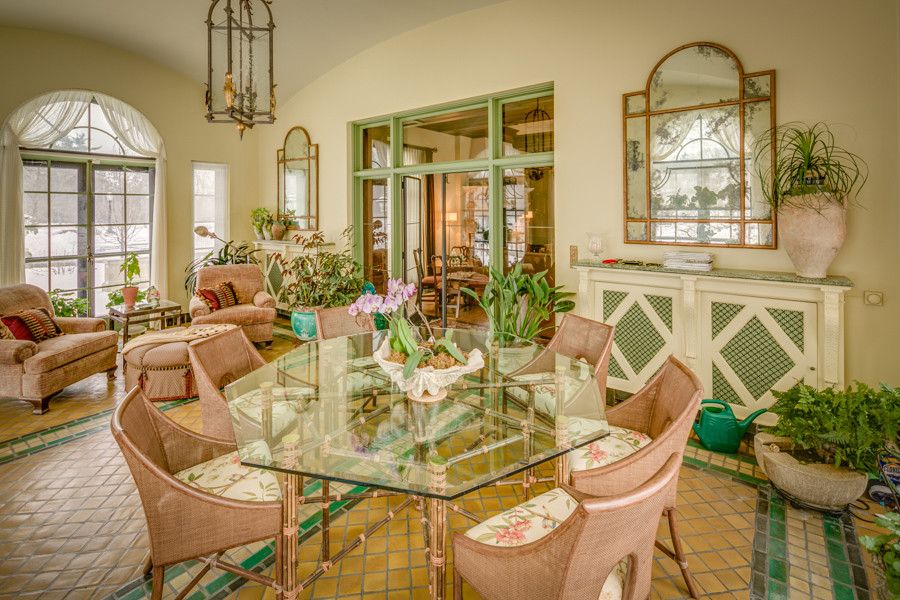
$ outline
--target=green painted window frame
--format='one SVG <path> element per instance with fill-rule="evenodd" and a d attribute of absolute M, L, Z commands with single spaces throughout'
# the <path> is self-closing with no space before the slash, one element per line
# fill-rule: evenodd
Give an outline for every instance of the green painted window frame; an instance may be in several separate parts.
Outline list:
<path fill-rule="evenodd" d="M 504 228 L 498 226 L 503 224 L 503 201 L 502 170 L 507 169 L 554 166 L 554 151 L 508 156 L 502 155 L 502 108 L 505 103 L 527 100 L 555 94 L 553 82 L 508 91 L 355 121 L 351 125 L 351 154 L 352 158 L 351 179 L 352 202 L 350 219 L 354 233 L 354 256 L 361 264 L 363 260 L 362 236 L 363 194 L 363 181 L 371 179 L 390 179 L 392 217 L 402 212 L 402 177 L 409 175 L 451 173 L 469 171 L 487 171 L 490 198 L 489 231 L 488 239 L 491 251 L 491 265 L 501 265 L 503 260 Z M 488 146 L 490 150 L 486 158 L 449 161 L 406 166 L 401 165 L 403 150 L 403 121 L 413 118 L 430 117 L 457 111 L 484 107 L 488 108 Z M 362 133 L 365 128 L 387 124 L 390 128 L 390 144 L 391 168 L 362 169 Z M 403 223 L 398 219 L 391 218 L 390 273 L 394 278 L 403 272 Z M 553 212 L 556 214 L 555 194 Z"/>

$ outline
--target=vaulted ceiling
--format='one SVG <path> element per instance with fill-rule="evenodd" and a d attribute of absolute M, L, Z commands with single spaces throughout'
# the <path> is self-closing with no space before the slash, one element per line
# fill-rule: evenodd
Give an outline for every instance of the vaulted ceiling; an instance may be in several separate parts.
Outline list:
<path fill-rule="evenodd" d="M 287 99 L 309 82 L 361 51 L 382 41 L 419 26 L 461 12 L 496 3 L 501 0 L 274 0 L 272 6 L 275 22 L 275 76 L 280 98 Z M 206 42 L 205 21 L 209 5 L 209 0 L 0 0 L 0 24 L 70 34 L 95 40 L 150 58 L 199 82 L 206 81 Z"/>

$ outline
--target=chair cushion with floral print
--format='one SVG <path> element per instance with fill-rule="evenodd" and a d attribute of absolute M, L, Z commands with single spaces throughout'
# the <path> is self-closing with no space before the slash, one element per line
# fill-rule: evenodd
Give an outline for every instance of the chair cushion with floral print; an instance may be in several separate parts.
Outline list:
<path fill-rule="evenodd" d="M 490 518 L 468 530 L 465 535 L 479 542 L 489 545 L 503 547 L 515 547 L 531 543 L 541 539 L 567 519 L 577 508 L 578 502 L 561 488 L 555 488 L 536 497 Z M 622 600 L 627 564 L 624 560 L 608 576 L 602 588 L 599 600 Z"/>
<path fill-rule="evenodd" d="M 240 455 L 235 451 L 194 466 L 179 472 L 173 476 L 191 486 L 214 495 L 237 500 L 250 501 L 276 501 L 281 499 L 281 490 L 274 473 L 268 470 L 249 467 L 242 465 Z M 265 442 L 254 442 L 249 450 L 245 450 L 245 455 L 258 455 L 261 460 L 272 459 Z"/>
<path fill-rule="evenodd" d="M 635 453 L 652 442 L 652 438 L 644 433 L 614 426 L 609 426 L 609 435 L 589 444 L 571 451 L 569 455 L 569 462 L 573 471 L 581 471 L 604 466 L 623 459 Z"/>
<path fill-rule="evenodd" d="M 550 372 L 542 372 L 517 375 L 511 379 L 519 382 L 528 383 L 535 382 L 534 389 L 534 405 L 536 410 L 552 415 L 556 415 L 556 395 L 555 374 Z M 566 377 L 566 405 L 572 404 L 579 396 L 586 384 L 596 385 L 593 379 L 581 379 L 574 377 Z M 522 402 L 528 402 L 528 389 L 524 387 L 508 387 L 506 391 Z"/>

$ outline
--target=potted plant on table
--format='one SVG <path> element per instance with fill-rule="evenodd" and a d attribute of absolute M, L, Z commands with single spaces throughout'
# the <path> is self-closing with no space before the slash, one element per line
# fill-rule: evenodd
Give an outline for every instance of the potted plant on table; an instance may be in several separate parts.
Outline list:
<path fill-rule="evenodd" d="M 389 336 L 375 352 L 372 357 L 398 386 L 400 390 L 406 392 L 409 399 L 420 402 L 436 402 L 446 397 L 448 387 L 465 374 L 479 370 L 485 365 L 481 351 L 477 348 L 466 354 L 462 352 L 452 340 L 452 331 L 448 330 L 443 337 L 436 338 L 425 320 L 427 335 L 424 340 L 414 331 L 407 318 L 406 311 L 410 299 L 415 298 L 416 290 L 415 284 L 406 284 L 400 279 L 389 279 L 387 285 L 387 292 L 384 296 L 368 293 L 362 295 L 347 309 L 352 316 L 362 314 L 374 315 L 380 314 L 387 320 Z"/>
<path fill-rule="evenodd" d="M 878 600 L 887 600 L 900 597 L 900 513 L 890 512 L 885 514 L 876 516 L 875 521 L 876 525 L 884 528 L 888 532 L 874 536 L 860 536 L 860 543 L 872 554 L 876 567 L 876 591 Z"/>
<path fill-rule="evenodd" d="M 875 389 L 860 383 L 845 390 L 826 389 L 819 390 L 800 382 L 785 392 L 773 392 L 776 401 L 769 410 L 780 418 L 772 430 L 756 433 L 754 447 L 758 462 L 774 487 L 799 504 L 827 512 L 842 511 L 866 490 L 869 475 L 878 476 L 878 455 L 885 442 L 896 438 L 900 421 L 900 390 L 884 385 Z"/>
<path fill-rule="evenodd" d="M 263 207 L 259 207 L 251 210 L 251 224 L 257 236 L 257 239 L 271 239 L 271 228 L 275 221 L 271 212 L 267 209 Z"/>
<path fill-rule="evenodd" d="M 847 205 L 865 183 L 867 176 L 867 166 L 860 157 L 838 145 L 828 125 L 822 122 L 811 125 L 800 123 L 790 123 L 777 127 L 769 134 L 761 136 L 755 144 L 754 157 L 763 196 L 777 213 L 779 237 L 799 276 L 807 278 L 825 278 L 830 265 L 840 250 L 846 238 Z M 772 134 L 775 138 L 775 159 L 771 160 Z"/>
<path fill-rule="evenodd" d="M 138 258 L 134 252 L 127 254 L 120 268 L 120 272 L 124 275 L 125 284 L 122 290 L 123 303 L 128 308 L 132 308 L 136 305 L 139 289 L 132 284 L 140 277 L 140 266 Z"/>
<path fill-rule="evenodd" d="M 341 236 L 345 243 L 342 251 L 329 250 L 323 233 L 316 232 L 306 236 L 299 234 L 293 238 L 299 248 L 300 254 L 290 259 L 277 255 L 285 284 L 282 289 L 282 295 L 285 301 L 292 309 L 291 322 L 295 334 L 302 340 L 311 340 L 316 338 L 315 310 L 350 305 L 359 295 L 364 285 L 361 266 L 353 259 L 351 238 L 352 228 L 348 227 Z"/>

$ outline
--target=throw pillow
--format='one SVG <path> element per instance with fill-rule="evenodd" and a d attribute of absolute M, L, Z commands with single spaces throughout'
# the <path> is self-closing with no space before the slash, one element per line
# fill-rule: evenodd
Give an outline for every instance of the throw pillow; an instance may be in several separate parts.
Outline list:
<path fill-rule="evenodd" d="M 0 321 L 0 339 L 11 340 L 15 340 L 16 338 L 10 330 L 5 324 Z"/>
<path fill-rule="evenodd" d="M 198 289 L 195 295 L 199 298 L 213 311 L 232 306 L 238 304 L 235 291 L 231 282 L 224 282 L 212 288 L 202 288 Z"/>
<path fill-rule="evenodd" d="M 23 310 L 11 315 L 0 318 L 3 324 L 13 335 L 15 339 L 38 342 L 59 336 L 63 333 L 47 309 L 43 308 Z"/>

